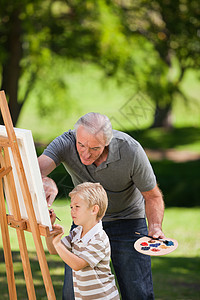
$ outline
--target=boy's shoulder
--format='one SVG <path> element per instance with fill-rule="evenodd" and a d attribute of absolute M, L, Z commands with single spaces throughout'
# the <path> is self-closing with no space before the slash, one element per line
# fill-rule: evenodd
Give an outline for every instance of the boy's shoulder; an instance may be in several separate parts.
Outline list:
<path fill-rule="evenodd" d="M 109 247 L 110 243 L 109 244 L 109 239 L 105 231 L 102 228 L 102 231 L 98 232 L 92 236 L 90 240 L 89 239 L 88 244 L 93 245 L 94 245 L 98 244 L 100 248 L 101 247 L 105 247 L 105 248 Z"/>
<path fill-rule="evenodd" d="M 90 245 L 94 244 L 98 244 L 102 246 L 106 246 L 106 248 L 109 244 L 109 239 L 106 233 L 103 229 L 102 224 L 100 221 L 99 223 L 94 226 L 88 233 L 81 238 L 82 228 L 81 226 L 78 226 L 71 231 L 71 235 L 72 241 L 82 241 L 85 245 L 90 244 Z"/>

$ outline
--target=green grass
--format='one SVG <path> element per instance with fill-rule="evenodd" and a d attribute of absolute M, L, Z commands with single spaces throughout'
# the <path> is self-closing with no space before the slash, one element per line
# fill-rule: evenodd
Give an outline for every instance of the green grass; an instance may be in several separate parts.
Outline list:
<path fill-rule="evenodd" d="M 168 300 L 169 299 L 181 299 L 179 300 L 188 299 L 186 300 L 193 299 L 195 300 L 200 299 L 200 255 L 200 208 L 186 209 L 188 208 L 168 208 L 166 210 L 163 225 L 163 229 L 166 236 L 177 240 L 179 244 L 177 249 L 169 255 L 161 257 L 152 257 L 152 266 L 154 289 L 156 299 Z"/>
<path fill-rule="evenodd" d="M 156 300 L 180 299 L 195 300 L 200 299 L 200 271 L 199 273 L 200 265 L 200 208 L 168 208 L 166 209 L 163 227 L 166 236 L 178 240 L 179 244 L 178 248 L 173 252 L 166 256 L 156 257 L 152 257 L 152 267 L 155 296 Z M 11 241 L 13 252 L 13 257 L 17 288 L 18 299 L 27 299 L 27 295 L 25 285 L 18 246 L 15 229 L 10 228 Z M 26 233 L 26 237 L 33 276 L 37 297 L 37 299 L 46 299 L 46 295 L 41 275 L 33 241 L 30 233 Z M 62 287 L 64 276 L 64 265 L 59 257 L 50 255 L 46 252 L 47 259 L 53 283 L 57 299 L 61 299 Z M 57 223 L 64 225 L 66 235 L 70 228 L 71 222 L 69 202 L 64 200 L 57 200 L 53 206 L 54 210 L 62 221 Z M 1 300 L 8 300 L 7 281 L 5 275 L 5 266 L 3 257 L 2 242 L 0 238 L 0 274 Z M 47 251 L 44 239 L 42 238 L 45 251 Z"/>

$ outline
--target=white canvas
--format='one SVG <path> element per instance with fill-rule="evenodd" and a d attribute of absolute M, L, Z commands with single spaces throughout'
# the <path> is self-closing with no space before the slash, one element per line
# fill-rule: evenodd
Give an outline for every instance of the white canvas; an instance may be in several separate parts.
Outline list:
<path fill-rule="evenodd" d="M 22 160 L 22 161 L 26 176 L 30 192 L 35 213 L 37 222 L 43 225 L 48 226 L 51 231 L 52 228 L 48 210 L 45 194 L 43 187 L 42 179 L 40 171 L 35 148 L 31 131 L 29 130 L 14 128 Z M 14 176 L 19 204 L 21 214 L 22 218 L 28 219 L 24 201 L 16 169 L 14 162 L 13 156 L 10 147 L 9 149 L 10 158 Z M 7 134 L 5 126 L 0 125 L 0 136 L 7 137 Z M 12 210 L 11 203 L 9 203 L 9 198 L 6 199 L 9 212 L 12 216 Z"/>

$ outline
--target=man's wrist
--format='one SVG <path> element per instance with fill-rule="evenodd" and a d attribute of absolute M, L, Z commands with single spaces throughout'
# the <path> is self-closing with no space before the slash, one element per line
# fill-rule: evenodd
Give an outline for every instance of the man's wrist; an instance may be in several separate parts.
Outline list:
<path fill-rule="evenodd" d="M 148 227 L 148 234 L 154 237 L 155 238 L 164 238 L 165 235 L 164 234 L 162 231 L 162 224 L 156 223 L 152 224 L 151 223 Z"/>
<path fill-rule="evenodd" d="M 155 229 L 153 230 L 158 229 L 162 230 L 162 224 L 160 223 L 153 223 L 148 225 L 149 229 Z"/>

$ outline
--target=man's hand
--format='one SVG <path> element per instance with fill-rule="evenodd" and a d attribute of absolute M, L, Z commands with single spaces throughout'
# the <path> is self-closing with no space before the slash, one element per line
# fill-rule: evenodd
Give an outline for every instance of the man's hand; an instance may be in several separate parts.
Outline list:
<path fill-rule="evenodd" d="M 58 189 L 55 182 L 50 178 L 48 177 L 44 177 L 42 178 L 45 194 L 48 206 L 50 207 L 52 204 L 55 198 L 58 193 Z"/>
<path fill-rule="evenodd" d="M 165 236 L 163 232 L 162 231 L 162 230 L 159 225 L 157 227 L 156 225 L 155 223 L 152 227 L 150 224 L 148 234 L 149 236 L 153 236 L 154 238 L 158 238 L 162 239 L 166 237 Z"/>
<path fill-rule="evenodd" d="M 56 220 L 56 215 L 53 209 L 50 209 L 49 212 L 51 222 L 52 226 L 55 222 Z"/>

